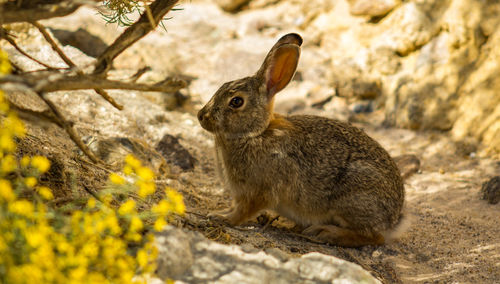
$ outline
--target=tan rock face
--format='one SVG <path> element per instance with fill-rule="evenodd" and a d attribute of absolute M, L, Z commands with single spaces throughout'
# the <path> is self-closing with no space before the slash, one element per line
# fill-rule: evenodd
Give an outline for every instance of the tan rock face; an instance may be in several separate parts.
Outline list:
<path fill-rule="evenodd" d="M 372 17 L 381 16 L 386 14 L 391 11 L 391 10 L 402 1 L 396 0 L 348 0 L 350 7 L 350 11 L 352 15 L 368 16 Z"/>
<path fill-rule="evenodd" d="M 500 26 L 500 3 L 491 1 L 447 1 L 425 0 L 423 1 L 406 1 L 402 4 L 394 6 L 392 11 L 377 23 L 361 21 L 352 14 L 374 15 L 377 10 L 376 5 L 392 1 L 349 1 L 350 11 L 342 7 L 341 0 L 321 21 L 313 22 L 308 28 L 321 29 L 321 43 L 332 55 L 332 68 L 330 72 L 330 81 L 336 86 L 342 86 L 341 90 L 355 87 L 353 82 L 380 82 L 383 90 L 382 103 L 385 107 L 385 125 L 417 129 L 433 129 L 451 132 L 452 137 L 457 140 L 473 138 L 483 144 L 479 148 L 479 155 L 500 156 L 500 94 L 498 90 L 500 86 L 500 50 L 496 47 L 500 46 L 500 32 L 495 27 Z M 361 7 L 364 2 L 372 4 L 363 6 L 366 11 L 353 13 L 354 7 Z"/>

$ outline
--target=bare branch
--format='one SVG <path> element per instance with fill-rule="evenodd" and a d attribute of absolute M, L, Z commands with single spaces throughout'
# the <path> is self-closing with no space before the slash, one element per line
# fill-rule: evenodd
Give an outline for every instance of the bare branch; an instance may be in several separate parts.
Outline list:
<path fill-rule="evenodd" d="M 60 57 L 69 67 L 74 69 L 78 67 L 66 56 L 64 52 L 60 49 L 55 41 L 46 30 L 44 26 L 35 21 L 30 23 L 35 26 L 40 32 L 43 36 L 46 41 L 50 44 L 52 48 Z M 82 72 L 80 71 L 76 71 L 80 73 Z"/>
<path fill-rule="evenodd" d="M 62 1 L 58 3 L 50 4 L 38 5 L 34 7 L 23 8 L 16 5 L 16 1 L 7 1 L 7 3 L 2 4 L 3 8 L 4 9 L 0 9 L 0 24 L 6 24 L 18 22 L 33 22 L 39 20 L 65 16 L 71 14 L 77 10 L 81 5 L 82 7 L 83 2 L 71 1 Z"/>
<path fill-rule="evenodd" d="M 117 103 L 114 99 L 114 98 L 109 95 L 105 90 L 100 88 L 97 88 L 93 90 L 97 93 L 112 105 L 119 110 L 123 110 L 123 105 Z"/>
<path fill-rule="evenodd" d="M 129 27 L 116 39 L 114 43 L 107 48 L 98 58 L 94 72 L 94 75 L 102 76 L 104 77 L 111 67 L 112 62 L 119 54 L 153 30 L 163 18 L 165 14 L 171 10 L 178 1 L 179 0 L 156 0 L 144 11 L 138 21 Z M 148 17 L 148 12 L 150 10 L 153 22 L 150 21 L 150 17 Z"/>
<path fill-rule="evenodd" d="M 58 125 L 62 125 L 62 127 L 68 134 L 75 144 L 95 163 L 104 163 L 100 159 L 96 157 L 88 147 L 84 144 L 79 136 L 75 131 L 73 127 L 73 124 L 67 121 L 52 102 L 46 98 L 44 92 L 36 92 L 39 97 L 47 104 L 55 116 L 59 121 Z"/>
<path fill-rule="evenodd" d="M 176 79 L 168 79 L 158 84 L 152 85 L 124 82 L 105 79 L 90 75 L 65 77 L 44 86 L 40 91 L 49 92 L 64 90 L 96 89 L 124 89 L 142 91 L 171 92 L 172 93 L 186 86 L 184 81 Z"/>
<path fill-rule="evenodd" d="M 44 63 L 33 57 L 20 48 L 12 38 L 12 37 L 5 33 L 2 33 L 5 35 L 0 38 L 4 38 L 10 44 L 20 53 L 31 60 L 49 69 L 50 70 L 56 70 L 56 68 L 50 66 Z"/>
<path fill-rule="evenodd" d="M 66 90 L 100 89 L 122 89 L 142 91 L 164 92 L 173 93 L 186 86 L 186 82 L 184 80 L 173 78 L 168 78 L 156 84 L 152 85 L 130 82 L 125 82 L 107 79 L 90 75 L 81 75 L 69 76 L 54 72 L 42 72 L 42 74 L 27 74 L 14 76 L 12 75 L 8 75 L 0 78 L 0 83 L 16 83 L 21 84 L 33 89 L 36 92 L 50 92 Z"/>
<path fill-rule="evenodd" d="M 40 32 L 48 43 L 50 44 L 52 48 L 61 58 L 68 66 L 74 69 L 77 69 L 77 75 L 83 75 L 83 73 L 70 58 L 69 59 L 55 41 L 46 30 L 45 27 L 37 22 L 30 23 L 35 26 Z M 94 89 L 96 93 L 100 95 L 112 105 L 119 110 L 123 110 L 123 106 L 118 104 L 105 90 L 101 89 Z"/>
<path fill-rule="evenodd" d="M 143 74 L 152 70 L 151 67 L 147 66 L 140 69 L 130 78 L 130 82 L 136 82 Z"/>

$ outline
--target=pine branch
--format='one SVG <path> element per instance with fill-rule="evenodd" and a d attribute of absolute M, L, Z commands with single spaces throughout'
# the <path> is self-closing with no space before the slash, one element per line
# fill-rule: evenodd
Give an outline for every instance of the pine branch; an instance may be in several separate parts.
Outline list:
<path fill-rule="evenodd" d="M 156 27 L 166 14 L 174 7 L 178 0 L 157 0 L 149 5 L 142 14 L 140 18 L 132 25 L 125 30 L 98 58 L 93 75 L 104 77 L 111 67 L 114 59 L 126 49 L 156 28 Z M 147 15 L 151 12 L 150 16 Z"/>

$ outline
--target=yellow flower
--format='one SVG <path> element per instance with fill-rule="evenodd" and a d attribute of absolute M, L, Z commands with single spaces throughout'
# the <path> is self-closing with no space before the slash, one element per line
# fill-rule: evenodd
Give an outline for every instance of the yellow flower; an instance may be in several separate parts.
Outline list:
<path fill-rule="evenodd" d="M 31 229 L 25 232 L 25 234 L 26 240 L 28 244 L 29 245 L 34 248 L 36 248 L 40 246 L 45 242 L 47 241 L 44 235 L 40 232 L 34 229 Z"/>
<path fill-rule="evenodd" d="M 97 257 L 99 252 L 99 248 L 97 244 L 94 242 L 86 242 L 83 246 L 79 252 L 80 253 L 89 258 L 95 258 Z"/>
<path fill-rule="evenodd" d="M 85 266 L 79 266 L 76 268 L 71 270 L 69 274 L 69 278 L 77 283 L 81 283 L 79 282 L 84 279 L 85 275 L 87 274 L 87 270 Z"/>
<path fill-rule="evenodd" d="M 119 175 L 115 173 L 111 173 L 109 176 L 110 181 L 114 184 L 121 185 L 125 184 L 125 179 Z"/>
<path fill-rule="evenodd" d="M 67 242 L 65 238 L 63 238 L 63 239 L 56 242 L 57 250 L 62 253 L 67 253 L 71 251 L 72 250 L 72 246 Z"/>
<path fill-rule="evenodd" d="M 8 112 L 9 108 L 9 106 L 4 97 L 4 95 L 2 91 L 0 89 L 0 113 L 4 114 Z"/>
<path fill-rule="evenodd" d="M 140 197 L 144 198 L 152 194 L 156 191 L 156 187 L 154 183 L 152 182 L 147 182 L 142 180 L 138 180 L 136 183 L 136 184 L 139 188 L 139 189 L 138 193 Z"/>
<path fill-rule="evenodd" d="M 6 180 L 2 179 L 0 181 L 0 198 L 8 202 L 11 201 L 12 201 L 16 198 L 11 186 L 10 182 Z"/>
<path fill-rule="evenodd" d="M 34 177 L 27 177 L 24 179 L 24 183 L 26 184 L 26 186 L 33 188 L 37 183 L 37 179 Z"/>
<path fill-rule="evenodd" d="M 46 157 L 42 156 L 33 156 L 31 160 L 31 165 L 37 169 L 42 173 L 44 173 L 48 171 L 50 167 L 50 162 Z"/>
<path fill-rule="evenodd" d="M 168 201 L 166 200 L 161 200 L 161 201 L 154 205 L 151 210 L 152 212 L 161 216 L 166 216 L 171 210 L 172 209 Z"/>
<path fill-rule="evenodd" d="M 146 181 L 150 181 L 153 180 L 154 176 L 154 174 L 152 170 L 146 167 L 140 167 L 138 168 L 137 168 L 136 172 L 139 177 Z"/>
<path fill-rule="evenodd" d="M 16 145 L 13 140 L 13 138 L 10 133 L 8 133 L 4 131 L 1 132 L 4 132 L 0 134 L 0 149 L 6 152 L 11 152 L 15 151 L 16 147 Z"/>
<path fill-rule="evenodd" d="M 7 173 L 9 173 L 13 171 L 17 168 L 17 164 L 15 159 L 13 155 L 6 155 L 1 161 L 0 167 L 2 172 Z"/>
<path fill-rule="evenodd" d="M 96 207 L 96 199 L 94 198 L 89 198 L 89 200 L 87 202 L 87 207 L 90 209 L 92 209 Z"/>
<path fill-rule="evenodd" d="M 113 235 L 117 235 L 121 234 L 122 231 L 118 223 L 118 221 L 115 215 L 114 214 L 110 214 L 106 216 L 104 221 L 107 227 Z"/>
<path fill-rule="evenodd" d="M 27 167 L 30 163 L 31 158 L 28 156 L 23 156 L 20 162 L 21 166 L 23 167 Z"/>
<path fill-rule="evenodd" d="M 134 200 L 130 199 L 128 200 L 122 204 L 118 210 L 118 212 L 120 215 L 124 215 L 129 214 L 133 212 L 136 204 Z"/>
<path fill-rule="evenodd" d="M 136 232 L 142 229 L 143 228 L 143 224 L 140 218 L 136 216 L 133 216 L 131 219 L 129 230 L 129 231 L 134 232 Z"/>
<path fill-rule="evenodd" d="M 113 201 L 113 196 L 111 194 L 107 194 L 103 196 L 102 195 L 101 199 L 103 203 L 107 206 L 111 206 L 111 202 Z"/>
<path fill-rule="evenodd" d="M 126 164 L 130 166 L 135 169 L 139 169 L 137 168 L 141 167 L 141 162 L 132 155 L 130 154 L 126 156 L 125 160 Z"/>
<path fill-rule="evenodd" d="M 2 50 L 0 50 L 0 75 L 9 74 L 11 71 L 11 67 L 10 62 L 9 62 L 7 53 Z"/>
<path fill-rule="evenodd" d="M 45 199 L 46 200 L 52 200 L 54 197 L 50 188 L 43 186 L 41 186 L 37 188 L 37 190 L 41 197 Z"/>
<path fill-rule="evenodd" d="M 147 253 L 146 250 L 142 249 L 138 251 L 137 254 L 136 258 L 139 265 L 139 267 L 143 268 L 146 267 L 149 261 L 149 258 Z"/>
<path fill-rule="evenodd" d="M 10 212 L 23 216 L 28 217 L 28 218 L 33 217 L 33 215 L 34 207 L 32 203 L 26 200 L 19 200 L 9 203 L 8 208 Z"/>
<path fill-rule="evenodd" d="M 176 213 L 180 214 L 184 214 L 185 210 L 185 206 L 183 200 L 183 196 L 179 193 L 171 188 L 166 187 L 166 194 L 168 199 L 170 200 L 174 207 L 173 210 Z"/>
<path fill-rule="evenodd" d="M 159 218 L 155 221 L 154 225 L 154 229 L 159 232 L 160 231 L 167 225 L 167 223 L 164 218 Z"/>
<path fill-rule="evenodd" d="M 132 174 L 133 172 L 133 168 L 131 166 L 127 165 L 125 165 L 123 169 L 123 173 L 128 176 Z"/>
<path fill-rule="evenodd" d="M 8 115 L 3 122 L 5 127 L 11 131 L 12 131 L 13 135 L 17 136 L 18 137 L 24 137 L 26 133 L 26 130 L 22 121 L 20 120 L 19 119 L 16 114 L 12 112 L 8 114 Z"/>

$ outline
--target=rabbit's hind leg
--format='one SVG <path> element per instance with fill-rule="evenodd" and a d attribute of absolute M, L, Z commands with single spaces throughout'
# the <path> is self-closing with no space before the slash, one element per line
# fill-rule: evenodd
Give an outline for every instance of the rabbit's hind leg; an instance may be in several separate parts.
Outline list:
<path fill-rule="evenodd" d="M 304 230 L 303 234 L 312 236 L 317 239 L 333 245 L 336 245 L 346 247 L 359 247 L 367 245 L 381 245 L 385 242 L 384 238 L 381 234 L 377 232 L 369 233 L 370 234 L 355 231 L 350 229 L 344 228 L 334 225 L 312 225 Z"/>

